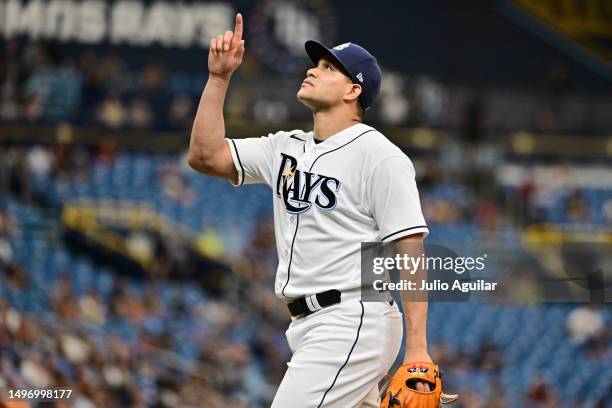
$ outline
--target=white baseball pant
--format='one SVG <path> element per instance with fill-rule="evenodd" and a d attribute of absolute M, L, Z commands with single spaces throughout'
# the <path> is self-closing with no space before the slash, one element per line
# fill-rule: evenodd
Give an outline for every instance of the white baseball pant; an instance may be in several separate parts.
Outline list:
<path fill-rule="evenodd" d="M 378 407 L 378 383 L 391 367 L 400 349 L 402 338 L 402 316 L 397 305 L 386 302 L 363 302 L 357 298 L 345 299 L 344 295 L 341 303 L 327 307 L 311 315 L 292 321 L 286 333 L 289 346 L 293 354 L 273 402 L 272 408 L 353 408 Z"/>

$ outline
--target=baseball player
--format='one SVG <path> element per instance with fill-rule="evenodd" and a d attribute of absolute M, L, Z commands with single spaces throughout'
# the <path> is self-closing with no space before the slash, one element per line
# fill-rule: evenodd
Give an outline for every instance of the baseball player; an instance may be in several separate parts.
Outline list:
<path fill-rule="evenodd" d="M 279 259 L 275 287 L 276 294 L 286 301 L 293 319 L 285 335 L 293 355 L 271 406 L 275 408 L 326 407 L 331 408 L 378 407 L 378 384 L 393 363 L 400 349 L 402 337 L 402 315 L 394 302 L 362 302 L 360 298 L 361 274 L 360 243 L 375 241 L 389 242 L 400 241 L 420 243 L 428 232 L 420 207 L 413 165 L 406 155 L 375 129 L 362 123 L 363 112 L 372 106 L 380 90 L 381 72 L 376 60 L 368 51 L 353 43 L 346 43 L 330 49 L 315 41 L 305 42 L 306 52 L 314 64 L 297 91 L 297 98 L 313 113 L 314 131 L 282 131 L 259 138 L 227 139 L 225 133 L 223 107 L 231 76 L 241 63 L 245 50 L 242 15 L 236 14 L 235 30 L 211 39 L 208 61 L 209 78 L 202 95 L 192 130 L 188 163 L 199 172 L 228 179 L 233 185 L 264 183 L 272 189 L 276 241 Z M 415 379 L 409 388 L 416 395 L 437 394 L 438 402 L 439 406 L 439 385 L 435 390 L 437 370 L 428 354 L 426 334 L 427 302 L 410 302 L 405 309 L 406 336 L 405 373 Z M 401 401 L 402 384 L 394 387 L 393 380 L 388 394 L 382 401 L 391 407 Z"/>

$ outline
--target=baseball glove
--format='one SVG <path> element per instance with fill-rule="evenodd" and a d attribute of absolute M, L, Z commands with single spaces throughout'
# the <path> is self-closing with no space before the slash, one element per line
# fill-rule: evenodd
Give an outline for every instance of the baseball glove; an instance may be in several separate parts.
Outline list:
<path fill-rule="evenodd" d="M 381 392 L 381 401 L 380 408 L 438 408 L 443 404 L 451 403 L 458 399 L 458 395 L 450 394 L 446 394 L 442 392 L 441 374 L 438 366 L 432 363 L 419 362 L 402 365 L 390 380 L 387 387 Z M 416 391 L 415 383 L 419 381 L 428 383 L 431 391 L 427 392 Z"/>

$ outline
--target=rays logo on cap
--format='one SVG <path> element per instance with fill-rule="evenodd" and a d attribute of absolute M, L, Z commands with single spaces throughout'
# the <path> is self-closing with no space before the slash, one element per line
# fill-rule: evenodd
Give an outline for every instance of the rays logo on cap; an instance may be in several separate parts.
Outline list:
<path fill-rule="evenodd" d="M 356 77 L 359 81 L 363 83 L 363 75 L 361 72 L 357 74 Z"/>
<path fill-rule="evenodd" d="M 351 43 L 349 42 L 345 43 L 344 43 L 337 46 L 333 47 L 333 49 L 339 51 L 346 48 L 350 46 Z"/>

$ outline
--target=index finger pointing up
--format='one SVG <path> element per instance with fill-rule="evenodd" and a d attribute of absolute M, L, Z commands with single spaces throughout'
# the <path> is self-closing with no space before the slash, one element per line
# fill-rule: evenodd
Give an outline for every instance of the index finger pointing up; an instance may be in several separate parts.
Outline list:
<path fill-rule="evenodd" d="M 232 44 L 232 49 L 236 47 L 240 42 L 242 38 L 243 30 L 243 18 L 241 14 L 237 13 L 236 17 L 234 34 L 233 36 L 231 46 Z"/>

